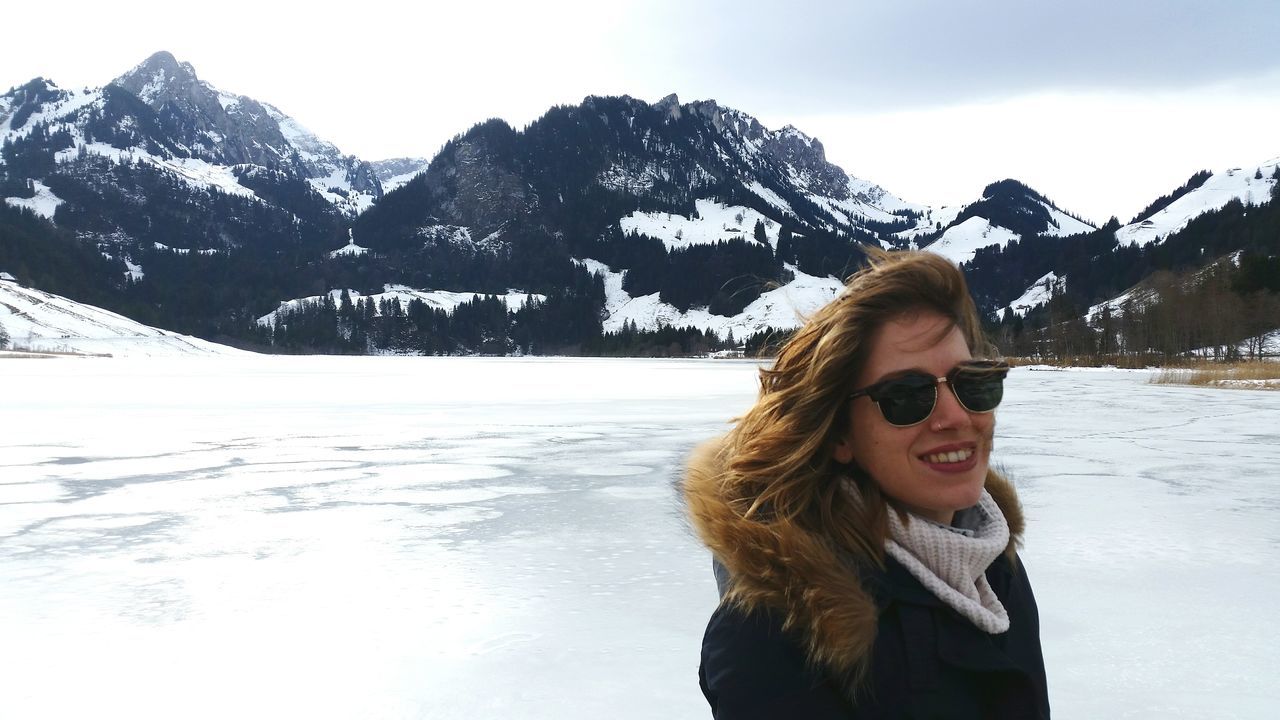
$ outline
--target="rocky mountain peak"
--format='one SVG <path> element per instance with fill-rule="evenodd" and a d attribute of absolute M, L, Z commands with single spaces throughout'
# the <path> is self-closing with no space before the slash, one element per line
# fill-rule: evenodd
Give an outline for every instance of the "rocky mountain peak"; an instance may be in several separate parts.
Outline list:
<path fill-rule="evenodd" d="M 111 83 L 140 99 L 155 112 L 168 137 L 175 141 L 180 151 L 216 164 L 231 165 L 257 165 L 311 180 L 317 190 L 328 193 L 332 202 L 345 204 L 351 212 L 383 193 L 374 169 L 367 162 L 343 154 L 330 143 L 322 140 L 276 108 L 248 97 L 226 93 L 199 79 L 192 64 L 180 61 L 166 50 L 152 55 Z M 353 200 L 343 193 L 363 194 L 368 198 Z"/>
<path fill-rule="evenodd" d="M 666 96 L 652 105 L 653 109 L 664 114 L 668 120 L 679 120 L 681 116 L 681 106 L 677 94 L 673 93 Z"/>
<path fill-rule="evenodd" d="M 149 105 L 156 109 L 173 100 L 184 97 L 192 101 L 205 100 L 208 95 L 217 95 L 198 78 L 191 63 L 179 62 L 169 51 L 161 51 L 152 55 L 129 71 L 112 81 L 133 93 Z"/>
<path fill-rule="evenodd" d="M 828 197 L 841 198 L 847 197 L 848 175 L 826 159 L 825 150 L 821 142 L 788 125 L 776 132 L 769 134 L 764 144 L 765 151 L 776 161 L 791 168 L 799 178 L 804 178 L 811 189 Z"/>
<path fill-rule="evenodd" d="M 720 105 L 714 100 L 702 100 L 690 103 L 684 107 L 690 112 L 702 117 L 709 121 L 718 132 L 725 133 L 732 133 L 746 140 L 759 141 L 767 130 L 755 118 L 740 111 Z"/>

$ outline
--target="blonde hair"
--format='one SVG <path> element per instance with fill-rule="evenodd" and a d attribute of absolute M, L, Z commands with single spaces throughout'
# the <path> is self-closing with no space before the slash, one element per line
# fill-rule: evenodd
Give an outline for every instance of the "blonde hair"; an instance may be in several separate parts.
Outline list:
<path fill-rule="evenodd" d="M 888 252 L 868 249 L 869 266 L 848 278 L 844 292 L 816 313 L 781 347 L 773 366 L 760 371 L 761 390 L 758 400 L 729 433 L 722 451 L 723 470 L 718 479 L 722 492 L 743 518 L 763 523 L 798 524 L 856 558 L 883 566 L 883 546 L 888 533 L 887 501 L 876 484 L 855 467 L 843 466 L 833 458 L 834 445 L 849 432 L 850 403 L 847 398 L 869 355 L 878 330 L 889 321 L 921 310 L 941 315 L 961 330 L 971 353 L 982 357 L 992 350 L 982 334 L 978 314 L 960 270 L 947 259 L 930 252 Z M 846 477 L 861 491 L 854 496 L 840 487 Z"/>

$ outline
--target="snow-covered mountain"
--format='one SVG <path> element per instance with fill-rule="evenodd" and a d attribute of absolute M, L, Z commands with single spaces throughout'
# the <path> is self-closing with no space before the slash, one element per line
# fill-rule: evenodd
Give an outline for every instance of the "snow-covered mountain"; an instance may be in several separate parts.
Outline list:
<path fill-rule="evenodd" d="M 1064 237 L 1092 232 L 1096 227 L 1063 211 L 1042 195 L 1017 181 L 1009 179 L 987 185 L 980 200 L 957 209 L 943 208 L 925 214 L 915 228 L 899 233 L 900 237 L 916 239 L 929 232 L 932 219 L 934 234 L 941 227 L 941 233 L 923 248 L 942 255 L 960 265 L 972 259 L 978 250 L 993 246 L 1002 247 L 1012 240 L 1028 236 Z"/>
<path fill-rule="evenodd" d="M 381 215 L 393 214 L 412 231 L 441 224 L 466 228 L 471 238 L 487 238 L 501 226 L 531 215 L 559 221 L 569 211 L 589 210 L 597 230 L 619 226 L 631 213 L 603 214 L 622 203 L 648 206 L 642 212 L 659 213 L 657 206 L 672 206 L 669 215 L 695 220 L 697 200 L 715 200 L 736 213 L 751 210 L 802 233 L 805 228 L 850 239 L 893 241 L 884 230 L 906 230 L 926 208 L 902 200 L 872 183 L 849 175 L 827 160 L 821 143 L 790 126 L 773 132 L 745 113 L 706 100 L 684 105 L 673 95 L 653 104 L 627 97 L 589 97 L 578 107 L 557 107 L 521 132 L 500 121 L 488 121 L 450 142 L 419 177 L 379 202 L 379 212 L 357 222 L 357 235 L 385 230 Z M 660 239 L 672 246 L 682 244 L 675 224 Z M 750 236 L 752 227 L 738 228 L 738 235 Z M 645 229 L 661 234 L 662 228 L 650 223 Z M 606 197 L 613 202 L 602 209 L 598 200 Z"/>
<path fill-rule="evenodd" d="M 247 354 L 242 351 L 186 335 L 170 332 L 141 324 L 115 313 L 73 301 L 64 297 L 23 286 L 12 280 L 0 278 L 0 324 L 12 350 L 103 355 L 118 357 L 196 355 L 232 355 Z"/>
<path fill-rule="evenodd" d="M 423 158 L 408 157 L 404 158 L 396 158 L 374 161 L 370 163 L 381 184 L 384 193 L 399 187 L 427 168 L 429 161 Z"/>
<path fill-rule="evenodd" d="M 894 234 L 917 226 L 929 208 L 905 201 L 868 180 L 852 176 L 827 160 L 822 143 L 791 126 L 772 131 L 750 115 L 708 100 L 682 104 L 674 94 L 651 104 L 631 97 L 589 97 L 580 105 L 555 108 L 520 132 L 498 120 L 484 122 L 448 143 L 423 172 L 389 193 L 353 225 L 355 242 L 377 254 L 425 253 L 425 266 L 458 268 L 501 268 L 494 288 L 456 285 L 455 290 L 494 292 L 537 286 L 527 268 L 571 260 L 579 271 L 591 270 L 603 278 L 607 292 L 602 328 L 607 332 L 629 321 L 639 328 L 678 325 L 734 330 L 735 336 L 798 323 L 798 314 L 776 298 L 786 296 L 807 312 L 830 299 L 832 287 L 862 259 L 862 242 L 900 248 L 910 242 Z M 505 268 L 508 257 L 530 258 L 518 266 Z M 776 310 L 765 313 L 752 304 L 761 299 Z M 431 269 L 430 282 L 445 274 Z"/>
<path fill-rule="evenodd" d="M 39 78 L 0 97 L 0 143 L 26 140 L 37 128 L 49 136 L 66 135 L 57 142 L 57 162 L 88 154 L 152 164 L 176 174 L 196 187 L 204 187 L 254 197 L 253 185 L 239 179 L 256 168 L 284 173 L 304 180 L 320 195 L 349 216 L 368 208 L 383 193 L 380 182 L 371 164 L 343 153 L 270 104 L 218 89 L 197 77 L 194 67 L 160 51 L 102 88 L 68 91 Z"/>
<path fill-rule="evenodd" d="M 1209 212 L 1220 209 L 1235 199 L 1248 207 L 1269 202 L 1276 185 L 1280 156 L 1253 168 L 1235 168 L 1211 174 L 1158 210 L 1118 229 L 1114 235 L 1121 244 L 1143 245 L 1161 242 L 1170 235 L 1186 227 L 1192 220 Z"/>
<path fill-rule="evenodd" d="M 965 265 L 979 306 L 985 313 L 1023 315 L 1055 292 L 1087 306 L 1128 288 L 1154 269 L 1175 268 L 1236 250 L 1237 231 L 1202 228 L 1216 207 L 1258 207 L 1274 195 L 1278 163 L 1201 177 L 1156 202 L 1132 226 L 1095 228 L 1014 179 L 992 183 L 974 203 L 937 209 L 913 203 L 828 161 L 822 142 L 791 126 L 770 130 L 749 114 L 707 99 L 684 104 L 674 94 L 652 103 L 630 97 L 588 97 L 578 105 L 554 107 L 523 130 L 492 119 L 455 136 L 432 159 L 400 158 L 370 163 L 342 153 L 266 102 L 214 88 L 169 53 L 158 53 L 102 88 L 67 91 L 39 78 L 0 96 L 0 236 L 0 261 L 27 283 L 45 277 L 53 289 L 130 313 L 176 330 L 313 351 L 364 352 L 390 341 L 408 352 L 570 352 L 606 332 L 684 326 L 735 338 L 793 326 L 840 291 L 841 279 L 860 266 L 868 246 L 927 249 Z M 343 289 L 361 308 L 341 318 L 342 331 L 316 311 L 334 312 Z"/>
<path fill-rule="evenodd" d="M 1122 227 L 1115 218 L 1098 230 L 1073 237 L 1025 236 L 997 251 L 977 253 L 967 267 L 968 281 L 979 303 L 1000 326 L 999 333 L 1017 352 L 1073 354 L 1140 352 L 1159 354 L 1203 354 L 1208 347 L 1219 356 L 1256 356 L 1266 349 L 1280 318 L 1280 202 L 1280 164 L 1273 160 L 1252 168 L 1197 173 L 1186 183 L 1152 202 L 1132 223 Z M 1011 290 L 1024 283 L 1027 288 L 1016 298 Z"/>

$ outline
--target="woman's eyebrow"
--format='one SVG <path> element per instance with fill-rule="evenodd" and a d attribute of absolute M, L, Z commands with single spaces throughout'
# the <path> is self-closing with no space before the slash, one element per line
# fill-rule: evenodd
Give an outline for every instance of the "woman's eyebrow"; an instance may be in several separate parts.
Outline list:
<path fill-rule="evenodd" d="M 924 375 L 933 378 L 937 377 L 930 372 L 918 367 L 912 367 L 891 371 L 881 376 L 869 385 L 875 385 L 890 380 L 912 375 Z"/>

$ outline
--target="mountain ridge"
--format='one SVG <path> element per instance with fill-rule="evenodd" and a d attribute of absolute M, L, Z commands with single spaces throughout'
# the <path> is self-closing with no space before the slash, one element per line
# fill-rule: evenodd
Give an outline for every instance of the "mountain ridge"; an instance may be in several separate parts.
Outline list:
<path fill-rule="evenodd" d="M 497 118 L 478 123 L 451 139 L 435 156 L 370 162 L 342 153 L 266 102 L 226 92 L 200 80 L 194 67 L 160 51 L 99 89 L 67 91 L 39 77 L 0 96 L 0 195 L 8 206 L 38 212 L 119 267 L 115 279 L 101 278 L 99 290 L 164 326 L 270 345 L 257 320 L 292 299 L 317 298 L 341 290 L 382 303 L 388 286 L 487 297 L 526 292 L 542 299 L 526 308 L 506 308 L 516 325 L 537 325 L 550 336 L 546 318 L 561 312 L 562 321 L 588 334 L 694 320 L 704 332 L 764 332 L 772 326 L 742 318 L 772 288 L 789 288 L 798 309 L 862 264 L 865 246 L 929 249 L 980 271 L 975 283 L 984 313 L 1005 307 L 1054 270 L 1058 285 L 1081 287 L 1065 270 L 1017 260 L 1016 270 L 986 268 L 1048 242 L 1055 257 L 1080 252 L 1124 253 L 1121 227 L 1095 228 L 1013 178 L 993 182 L 971 204 L 935 208 L 910 202 L 829 162 L 821 141 L 790 125 L 770 130 L 750 114 L 707 99 L 684 103 L 674 93 L 652 103 L 627 96 L 588 96 L 578 105 L 555 106 L 521 130 Z M 1165 202 L 1151 215 L 1182 209 L 1181 227 L 1219 206 L 1201 200 L 1221 183 L 1207 181 Z M 1264 202 L 1270 178 L 1229 176 L 1249 191 L 1223 201 Z M 1182 230 L 1173 221 L 1145 242 L 1156 247 Z M 360 322 L 391 323 L 376 306 Z M 772 311 L 751 316 L 784 323 L 784 316 Z M 198 295 L 217 299 L 203 308 L 189 300 Z M 466 343 L 422 346 L 465 349 Z M 566 334 L 559 347 L 575 346 Z"/>

